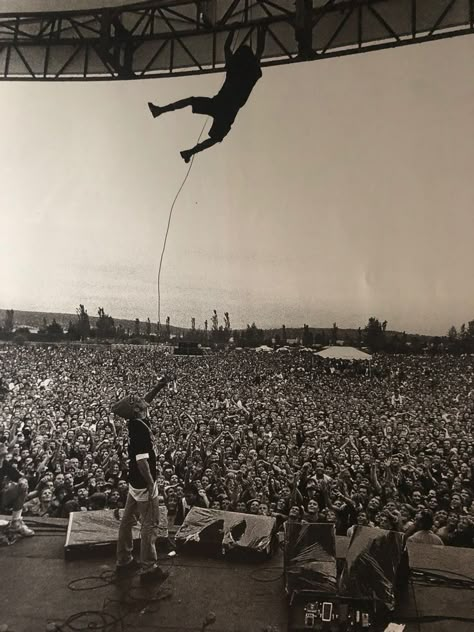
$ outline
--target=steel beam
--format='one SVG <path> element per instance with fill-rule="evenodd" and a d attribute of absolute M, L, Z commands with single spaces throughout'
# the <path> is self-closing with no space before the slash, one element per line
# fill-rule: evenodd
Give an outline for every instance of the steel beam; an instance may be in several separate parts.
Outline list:
<path fill-rule="evenodd" d="M 68 80 L 125 80 L 209 73 L 222 71 L 224 62 L 223 44 L 229 31 L 236 30 L 236 43 L 253 42 L 256 25 L 264 24 L 268 32 L 263 62 L 266 66 L 354 54 L 474 33 L 474 0 L 215 0 L 154 0 L 124 4 L 109 1 L 104 9 L 92 9 L 82 0 L 79 10 L 59 10 L 0 13 L 0 80 L 33 80 L 37 81 Z"/>

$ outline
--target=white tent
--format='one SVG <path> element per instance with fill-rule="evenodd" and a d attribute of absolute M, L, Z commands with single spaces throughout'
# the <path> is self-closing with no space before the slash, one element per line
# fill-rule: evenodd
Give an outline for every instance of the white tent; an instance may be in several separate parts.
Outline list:
<path fill-rule="evenodd" d="M 268 352 L 272 351 L 272 348 L 266 345 L 261 345 L 261 346 L 256 348 L 255 351 L 258 352 Z"/>
<path fill-rule="evenodd" d="M 352 360 L 365 360 L 369 361 L 373 358 L 371 355 L 360 350 L 356 348 L 352 347 L 331 346 L 325 349 L 314 354 L 314 355 L 319 357 L 331 359 Z"/>

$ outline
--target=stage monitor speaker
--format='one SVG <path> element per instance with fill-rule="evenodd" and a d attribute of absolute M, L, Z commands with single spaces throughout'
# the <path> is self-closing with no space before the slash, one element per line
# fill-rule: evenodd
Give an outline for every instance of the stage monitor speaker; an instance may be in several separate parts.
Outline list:
<path fill-rule="evenodd" d="M 339 594 L 353 599 L 376 602 L 383 605 L 390 611 L 395 608 L 397 592 L 403 582 L 404 578 L 408 579 L 408 554 L 403 541 L 403 534 L 395 531 L 389 531 L 376 528 L 357 526 L 351 539 L 342 573 L 339 582 Z"/>
<path fill-rule="evenodd" d="M 236 559 L 241 558 L 245 559 L 258 557 L 262 558 L 269 557 L 273 552 L 276 542 L 276 519 L 271 517 L 192 507 L 176 535 L 176 547 L 183 552 L 203 552 L 210 555 L 229 556 Z"/>
<path fill-rule="evenodd" d="M 300 523 L 286 522 L 284 532 L 284 545 L 285 587 L 288 595 L 292 596 L 303 591 L 309 591 L 320 594 L 335 594 L 337 590 L 337 574 L 335 528 L 333 523 Z"/>

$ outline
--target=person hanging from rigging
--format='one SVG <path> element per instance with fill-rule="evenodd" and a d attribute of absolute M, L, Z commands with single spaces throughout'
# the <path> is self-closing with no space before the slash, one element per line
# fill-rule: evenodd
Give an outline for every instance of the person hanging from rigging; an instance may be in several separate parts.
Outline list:
<path fill-rule="evenodd" d="M 215 97 L 191 97 L 180 100 L 165 106 L 159 106 L 149 102 L 148 106 L 153 117 L 155 118 L 167 112 L 190 107 L 194 113 L 213 117 L 213 123 L 208 134 L 209 138 L 190 149 L 182 151 L 181 156 L 187 164 L 192 156 L 221 142 L 229 132 L 239 111 L 246 103 L 257 81 L 262 77 L 261 64 L 261 59 L 265 46 L 266 31 L 264 26 L 258 26 L 257 46 L 255 54 L 250 46 L 243 44 L 233 53 L 231 49 L 234 31 L 230 32 L 225 43 L 226 77 L 223 86 Z"/>

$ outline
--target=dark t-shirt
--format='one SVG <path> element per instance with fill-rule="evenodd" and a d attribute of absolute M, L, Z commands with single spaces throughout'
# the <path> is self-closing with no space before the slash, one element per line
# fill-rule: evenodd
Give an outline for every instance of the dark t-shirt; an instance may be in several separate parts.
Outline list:
<path fill-rule="evenodd" d="M 225 119 L 230 129 L 240 108 L 246 103 L 257 81 L 262 77 L 262 73 L 259 60 L 250 51 L 244 52 L 238 50 L 232 57 L 226 68 L 226 79 L 221 89 L 214 99 L 218 109 L 220 118 Z"/>
<path fill-rule="evenodd" d="M 156 480 L 156 457 L 151 436 L 150 422 L 147 420 L 133 419 L 128 422 L 129 441 L 128 445 L 129 467 L 129 472 L 128 481 L 131 486 L 137 489 L 147 489 L 147 484 L 139 470 L 136 457 L 141 454 L 148 454 L 148 462 L 153 480 Z"/>

